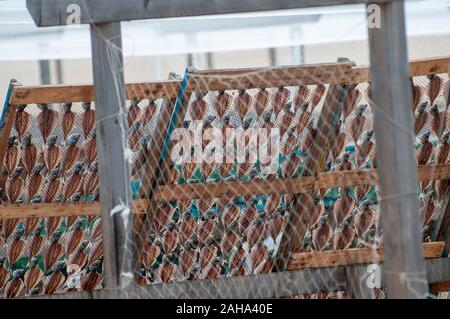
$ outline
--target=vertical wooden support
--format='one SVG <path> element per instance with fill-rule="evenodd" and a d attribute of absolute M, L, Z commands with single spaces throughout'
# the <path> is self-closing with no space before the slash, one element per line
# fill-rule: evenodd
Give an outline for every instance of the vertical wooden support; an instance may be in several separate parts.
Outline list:
<path fill-rule="evenodd" d="M 130 245 L 125 244 L 131 240 L 131 224 L 132 218 L 131 214 L 126 215 L 124 211 L 111 215 L 112 209 L 118 205 L 124 205 L 131 208 L 130 193 L 129 166 L 124 155 L 127 145 L 127 138 L 126 109 L 124 93 L 125 89 L 124 81 L 122 47 L 120 22 L 90 25 L 92 52 L 93 77 L 95 90 L 96 124 L 98 155 L 99 160 L 100 196 L 100 202 L 102 214 L 104 266 L 104 282 L 105 288 L 114 288 L 125 283 L 124 279 L 132 280 L 134 255 Z"/>
<path fill-rule="evenodd" d="M 404 9 L 403 0 L 377 4 L 381 7 L 381 28 L 369 28 L 369 34 L 372 80 L 371 86 L 377 146 L 377 156 L 379 184 L 381 192 L 381 221 L 383 232 L 385 259 L 385 275 L 387 286 L 387 294 L 389 298 L 422 298 L 426 296 L 428 289 L 421 237 L 420 222 L 418 211 L 416 162 L 413 144 L 414 134 L 413 130 L 412 101 L 410 85 L 408 78 L 408 65 Z"/>
<path fill-rule="evenodd" d="M 360 265 L 352 265 L 346 267 L 347 285 L 347 293 L 350 299 L 375 299 L 374 289 L 368 287 L 367 280 L 369 275 L 366 270 L 366 268 Z"/>

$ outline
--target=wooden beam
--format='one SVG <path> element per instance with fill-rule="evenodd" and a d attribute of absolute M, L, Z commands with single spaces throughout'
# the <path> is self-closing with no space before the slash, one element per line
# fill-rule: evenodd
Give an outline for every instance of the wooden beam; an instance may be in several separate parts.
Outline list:
<path fill-rule="evenodd" d="M 123 283 L 122 279 L 131 279 L 121 274 L 133 274 L 134 264 L 134 255 L 128 243 L 131 239 L 132 229 L 126 225 L 131 225 L 132 219 L 132 214 L 125 215 L 120 212 L 112 216 L 111 211 L 118 205 L 131 205 L 130 196 L 130 182 L 129 165 L 125 155 L 127 130 L 126 117 L 122 115 L 126 113 L 125 97 L 124 93 L 125 89 L 123 70 L 121 31 L 120 23 L 90 25 L 92 54 L 93 74 L 95 89 L 97 143 L 99 166 L 99 175 L 100 203 L 102 215 L 104 267 L 104 288 L 114 288 Z"/>
<path fill-rule="evenodd" d="M 101 297 L 106 298 L 178 298 L 188 299 L 195 298 L 199 299 L 210 298 L 232 299 L 243 298 L 277 298 L 301 295 L 307 293 L 342 291 L 347 289 L 347 265 L 329 268 L 311 269 L 246 276 L 239 276 L 222 279 L 194 280 L 144 286 L 121 289 L 110 289 L 106 295 L 103 290 L 73 292 L 65 294 L 66 298 L 81 299 L 97 298 Z M 427 278 L 430 283 L 442 283 L 450 281 L 450 259 L 446 258 L 426 259 Z M 27 299 L 61 299 L 60 295 L 44 296 L 23 297 Z M 380 264 L 381 272 L 381 287 L 385 287 L 385 283 L 382 264 Z M 357 265 L 361 269 L 360 273 L 366 270 L 367 265 Z M 252 289 L 242 289 L 248 286 Z"/>
<path fill-rule="evenodd" d="M 302 269 L 332 267 L 359 264 L 378 263 L 384 261 L 384 250 L 382 247 L 377 249 L 367 248 L 358 248 L 342 250 L 334 250 L 319 252 L 310 252 L 293 254 L 289 264 L 288 270 L 298 270 Z M 426 259 L 436 258 L 440 258 L 445 244 L 444 242 L 431 242 L 427 243 L 423 243 L 423 251 Z"/>
<path fill-rule="evenodd" d="M 413 128 L 412 99 L 408 71 L 404 5 L 404 1 L 395 1 L 388 3 L 380 4 L 381 13 L 381 28 L 369 28 L 369 37 L 372 77 L 372 84 L 371 88 L 373 100 L 372 107 L 374 114 L 375 133 L 377 140 L 377 157 L 380 192 L 381 226 L 383 230 L 383 239 L 385 248 L 387 293 L 389 298 L 424 298 L 428 292 L 421 236 L 421 224 L 418 209 L 416 160 L 414 147 L 412 142 L 414 134 Z M 413 277 L 418 280 L 410 281 L 404 281 L 404 275 Z"/>
<path fill-rule="evenodd" d="M 203 81 L 199 81 L 200 77 L 212 78 L 208 81 L 217 88 L 232 87 L 240 88 L 236 84 L 236 78 L 230 80 L 230 75 L 235 75 L 251 86 L 248 82 L 259 83 L 266 87 L 276 87 L 280 85 L 285 86 L 289 83 L 331 84 L 329 82 L 336 82 L 334 77 L 324 77 L 319 74 L 326 72 L 316 70 L 321 67 L 327 69 L 337 68 L 336 64 L 317 64 L 308 66 L 295 66 L 279 67 L 271 69 L 258 68 L 238 69 L 226 69 L 206 71 L 197 71 L 194 80 L 195 86 L 186 89 L 188 92 L 193 89 L 197 89 L 203 91 L 209 87 Z M 58 103 L 94 101 L 94 91 L 92 85 L 61 85 L 49 86 L 25 86 L 15 88 L 11 97 L 11 104 Z M 126 100 L 136 98 L 141 99 L 176 98 L 181 84 L 180 80 L 170 80 L 157 82 L 131 83 L 126 85 Z M 439 57 L 428 59 L 414 60 L 410 62 L 410 77 L 419 76 L 449 72 L 450 57 Z M 370 82 L 370 69 L 366 66 L 357 66 L 345 71 L 349 74 L 337 73 L 338 78 L 343 82 L 354 84 Z M 285 82 L 272 76 L 270 81 L 266 79 L 262 82 L 256 78 L 260 72 L 271 73 L 278 72 Z M 313 77 L 307 74 L 305 67 L 310 69 L 314 68 L 320 77 Z M 216 82 L 220 79 L 227 81 L 225 85 Z M 208 88 L 212 90 L 213 86 Z"/>
<path fill-rule="evenodd" d="M 340 126 L 340 119 L 344 103 L 347 97 L 349 86 L 335 85 L 329 85 L 324 103 L 316 125 L 316 133 L 313 138 L 309 152 L 304 159 L 304 163 L 302 173 L 303 177 L 310 176 L 314 176 L 323 169 L 331 148 L 332 137 L 338 130 Z M 309 213 L 314 202 L 313 192 L 306 194 L 297 194 L 292 206 L 288 211 L 288 221 L 282 236 L 275 260 L 276 262 L 276 269 L 283 272 L 287 267 L 292 253 L 297 250 L 310 224 L 310 215 Z"/>
<path fill-rule="evenodd" d="M 110 0 L 98 0 L 94 1 L 74 0 L 27 0 L 27 8 L 37 26 L 48 26 L 65 25 L 69 23 L 68 19 L 72 11 L 68 10 L 68 5 L 73 4 L 77 5 L 81 9 L 80 16 L 80 23 L 96 23 L 115 22 L 135 20 L 193 16 L 222 14 L 291 9 L 345 4 L 368 3 L 368 0 L 274 0 L 192 0 L 188 1 L 182 0 L 135 0 L 119 1 L 111 5 Z M 385 2 L 391 0 L 372 0 L 369 2 Z"/>
<path fill-rule="evenodd" d="M 345 268 L 346 272 L 347 282 L 346 293 L 346 297 L 350 299 L 375 299 L 375 292 L 373 288 L 368 287 L 367 282 L 368 276 L 370 275 L 365 268 L 361 267 L 357 265 L 350 265 Z"/>
<path fill-rule="evenodd" d="M 11 100 L 12 105 L 13 104 L 55 103 L 76 102 L 89 102 L 94 100 L 94 87 L 91 85 L 59 85 L 55 86 L 47 85 L 45 86 L 34 86 L 20 87 L 14 90 Z M 134 98 L 143 99 L 176 98 L 180 83 L 179 81 L 162 81 L 158 82 L 136 83 L 127 84 L 125 96 L 128 101 Z"/>
<path fill-rule="evenodd" d="M 450 292 L 450 281 L 445 281 L 447 282 L 438 283 L 434 283 L 430 285 L 430 291 L 436 294 L 440 292 Z"/>
<path fill-rule="evenodd" d="M 177 185 L 160 185 L 158 188 L 154 198 L 158 201 L 166 201 L 194 199 L 244 196 L 262 194 L 270 194 L 272 195 L 309 193 L 314 190 L 323 189 L 328 189 L 334 187 L 344 187 L 360 185 L 375 185 L 378 180 L 376 169 L 365 169 L 363 170 L 339 171 L 317 173 L 315 177 L 309 176 L 290 179 L 270 180 L 255 180 L 244 182 L 238 181 L 214 183 L 201 183 Z M 419 181 L 424 182 L 426 181 L 450 179 L 450 164 L 437 164 L 433 165 L 423 165 L 417 167 Z"/>

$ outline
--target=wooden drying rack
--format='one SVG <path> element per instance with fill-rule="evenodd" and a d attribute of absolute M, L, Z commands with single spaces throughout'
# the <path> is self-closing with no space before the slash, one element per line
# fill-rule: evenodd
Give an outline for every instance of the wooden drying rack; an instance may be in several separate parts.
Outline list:
<path fill-rule="evenodd" d="M 253 88 L 326 84 L 339 86 L 371 82 L 369 67 L 353 67 L 348 64 L 336 63 L 330 64 L 309 65 L 300 67 L 285 67 L 266 69 L 246 69 L 211 71 L 199 71 L 192 74 L 185 91 L 187 95 L 193 92 L 204 92 L 208 90 L 247 89 Z M 175 200 L 262 194 L 306 194 L 318 189 L 344 186 L 365 185 L 373 185 L 377 183 L 377 175 L 374 169 L 332 172 L 318 172 L 313 176 L 309 176 L 283 180 L 262 180 L 246 182 L 237 181 L 205 184 L 159 185 L 153 195 L 154 201 L 170 201 Z M 93 85 L 62 85 L 60 86 L 13 86 L 0 141 L 0 161 L 3 162 L 8 138 L 12 127 L 16 106 L 20 104 L 76 102 L 94 101 Z M 289 270 L 296 270 L 308 268 L 329 267 L 377 261 L 382 261 L 383 252 L 366 249 L 354 249 L 343 251 L 334 251 L 294 254 L 290 256 Z M 93 215 L 101 215 L 99 202 L 74 204 L 13 204 L 0 206 L 0 219 L 35 217 L 51 217 Z M 175 100 L 182 84 L 178 79 L 158 82 L 126 84 L 126 98 Z M 410 77 L 444 73 L 449 72 L 450 56 L 432 59 L 412 61 L 410 65 Z M 419 181 L 442 180 L 450 179 L 450 164 L 418 166 Z M 448 235 L 442 233 L 440 237 L 442 241 L 424 244 L 425 258 L 439 258 L 444 248 L 448 249 Z M 134 213 L 141 215 L 149 212 L 152 201 L 140 199 L 133 202 Z M 449 229 L 450 224 L 450 210 L 447 204 L 441 228 Z M 4 187 L 5 179 L 0 179 L 0 188 Z M 167 123 L 161 123 L 161 127 L 167 127 Z M 205 86 L 204 78 L 209 79 Z"/>

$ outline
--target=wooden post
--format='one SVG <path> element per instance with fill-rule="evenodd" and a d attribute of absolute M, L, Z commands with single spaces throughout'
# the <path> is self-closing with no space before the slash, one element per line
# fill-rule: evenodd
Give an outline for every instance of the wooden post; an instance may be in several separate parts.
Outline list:
<path fill-rule="evenodd" d="M 428 289 L 421 238 L 420 221 L 418 211 L 416 162 L 414 148 L 414 139 L 411 90 L 408 78 L 408 65 L 404 10 L 404 1 L 393 1 L 388 3 L 379 4 L 381 11 L 381 28 L 369 28 L 369 35 L 372 81 L 371 86 L 376 137 L 377 141 L 377 156 L 379 184 L 381 192 L 380 204 L 385 256 L 385 274 L 388 298 L 422 298 L 426 296 Z"/>
<path fill-rule="evenodd" d="M 134 253 L 130 249 L 133 245 L 127 245 L 127 241 L 131 241 L 131 225 L 132 217 L 131 213 L 127 215 L 122 211 L 111 216 L 112 209 L 119 205 L 124 205 L 131 209 L 129 167 L 125 157 L 125 150 L 127 146 L 127 137 L 126 110 L 124 93 L 125 89 L 123 71 L 123 64 L 120 22 L 117 23 L 91 24 L 90 29 L 91 34 L 93 75 L 95 91 L 96 122 L 97 142 L 99 163 L 100 193 L 100 203 L 102 215 L 104 267 L 104 282 L 105 288 L 113 288 L 124 284 L 123 279 L 133 280 L 132 276 L 133 272 Z"/>
<path fill-rule="evenodd" d="M 347 293 L 350 299 L 375 299 L 375 294 L 373 288 L 368 287 L 367 282 L 368 276 L 370 275 L 367 271 L 366 267 L 359 265 L 351 265 L 346 267 L 347 285 Z"/>

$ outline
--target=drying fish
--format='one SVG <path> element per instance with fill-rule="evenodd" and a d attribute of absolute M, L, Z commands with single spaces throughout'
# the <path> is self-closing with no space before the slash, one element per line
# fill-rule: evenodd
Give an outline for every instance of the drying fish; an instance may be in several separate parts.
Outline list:
<path fill-rule="evenodd" d="M 258 244 L 260 245 L 256 245 L 251 249 L 250 254 L 252 273 L 255 274 L 259 274 L 269 259 L 270 257 L 269 250 L 267 246 L 262 244 Z"/>
<path fill-rule="evenodd" d="M 80 150 L 80 148 L 76 145 L 80 139 L 80 135 L 78 134 L 71 134 L 67 139 L 66 144 L 66 148 L 65 146 L 64 151 L 61 162 L 61 172 L 67 172 L 77 160 L 79 156 Z"/>
<path fill-rule="evenodd" d="M 178 247 L 179 247 L 180 241 L 180 235 L 174 223 L 169 223 L 166 230 L 163 232 L 162 237 L 162 247 L 165 254 L 168 255 L 173 254 Z"/>
<path fill-rule="evenodd" d="M 296 114 L 291 111 L 291 103 L 289 102 L 286 106 L 284 110 L 280 115 L 281 120 L 279 125 L 280 129 L 280 133 L 282 137 L 289 129 Z M 295 132 L 295 128 L 291 128 L 294 130 Z"/>
<path fill-rule="evenodd" d="M 422 97 L 423 91 L 422 93 L 422 89 L 420 86 L 416 85 L 415 86 L 413 82 L 411 82 L 412 86 L 413 105 L 413 112 L 414 114 L 416 110 Z"/>
<path fill-rule="evenodd" d="M 138 120 L 137 122 L 135 122 L 131 128 L 129 133 L 128 134 L 128 147 L 134 152 L 135 152 L 139 149 L 141 139 L 143 135 L 143 131 L 139 128 L 141 128 L 141 124 Z"/>
<path fill-rule="evenodd" d="M 50 109 L 48 104 L 38 104 L 38 108 L 39 107 L 41 111 L 37 117 L 37 125 L 43 137 L 44 141 L 44 143 L 46 143 L 48 137 L 51 133 L 55 124 L 55 120 L 57 119 L 58 115 L 57 111 Z"/>
<path fill-rule="evenodd" d="M 436 104 L 430 109 L 431 119 L 431 128 L 432 132 L 436 135 L 439 140 L 445 131 L 447 127 L 447 109 L 442 110 L 444 111 L 439 112 L 438 107 Z"/>
<path fill-rule="evenodd" d="M 25 218 L 23 222 L 24 231 L 27 236 L 30 235 L 35 232 L 38 227 L 40 226 L 40 223 L 42 219 L 39 217 L 27 217 L 29 218 Z"/>
<path fill-rule="evenodd" d="M 355 112 L 355 115 L 351 122 L 350 127 L 350 135 L 356 145 L 357 141 L 363 132 L 366 125 L 366 118 L 363 114 L 367 108 L 367 104 L 366 104 L 358 106 Z"/>
<path fill-rule="evenodd" d="M 327 216 L 324 216 L 319 223 L 319 227 L 312 231 L 312 243 L 316 251 L 319 251 L 326 250 L 332 238 L 333 234 L 331 227 L 328 225 L 327 220 Z"/>
<path fill-rule="evenodd" d="M 255 223 L 258 218 L 258 211 L 253 207 L 247 207 L 241 214 L 238 220 L 238 224 L 239 234 L 243 234 L 247 233 L 250 227 L 251 226 Z"/>
<path fill-rule="evenodd" d="M 5 190 L 6 190 L 8 199 L 10 203 L 15 203 L 19 197 L 21 193 L 23 182 L 21 175 L 23 169 L 21 166 L 17 166 L 12 175 L 7 179 Z"/>
<path fill-rule="evenodd" d="M 139 100 L 136 98 L 134 98 L 131 102 L 130 106 L 128 109 L 127 115 L 127 119 L 128 127 L 132 127 L 136 121 L 139 117 L 140 113 Z"/>
<path fill-rule="evenodd" d="M 12 277 L 10 281 L 6 284 L 4 289 L 5 297 L 8 298 L 14 298 L 19 296 L 23 293 L 25 286 L 22 278 L 25 272 L 25 269 L 21 268 L 19 268 L 12 272 Z"/>
<path fill-rule="evenodd" d="M 266 225 L 264 221 L 260 219 L 258 219 L 255 223 L 254 225 L 250 226 L 246 238 L 246 240 L 250 247 L 252 247 L 257 244 L 261 242 L 264 238 L 266 231 Z"/>
<path fill-rule="evenodd" d="M 66 139 L 68 135 L 72 130 L 74 126 L 75 120 L 75 113 L 71 110 L 72 104 L 73 103 L 64 103 L 63 106 L 64 111 L 62 117 L 62 123 L 61 123 L 63 134 L 63 138 Z"/>
<path fill-rule="evenodd" d="M 162 263 L 159 269 L 158 277 L 160 282 L 165 283 L 172 282 L 175 278 L 177 271 L 177 267 L 173 263 L 169 261 L 164 261 L 166 262 Z"/>
<path fill-rule="evenodd" d="M 416 136 L 419 132 L 420 132 L 427 122 L 428 117 L 428 113 L 425 110 L 427 106 L 427 102 L 424 102 L 420 104 L 417 110 L 417 114 L 414 117 L 414 126 Z"/>
<path fill-rule="evenodd" d="M 46 188 L 44 192 L 44 202 L 49 203 L 53 202 L 59 193 L 61 182 L 60 184 L 60 179 L 58 178 L 59 174 L 59 169 L 55 169 L 50 172 L 48 179 Z"/>
<path fill-rule="evenodd" d="M 8 138 L 8 145 L 5 154 L 5 160 L 4 160 L 6 171 L 8 175 L 11 175 L 15 167 L 17 166 L 19 158 L 19 152 L 18 148 L 16 144 L 16 136 L 12 136 Z"/>
<path fill-rule="evenodd" d="M 96 137 L 96 133 L 95 128 L 92 132 L 91 136 L 87 139 L 85 140 L 82 146 L 83 151 L 85 160 L 87 165 L 91 165 L 97 158 L 97 150 Z"/>
<path fill-rule="evenodd" d="M 178 227 L 181 238 L 181 244 L 184 245 L 192 238 L 196 229 L 197 223 L 195 219 L 191 216 L 191 213 L 192 212 L 188 211 L 183 214 L 183 216 L 180 221 Z"/>
<path fill-rule="evenodd" d="M 64 263 L 65 262 L 61 261 L 56 264 L 54 272 L 50 275 L 45 278 L 44 281 L 44 290 L 45 294 L 53 294 L 57 292 L 62 288 L 64 283 L 66 279 L 62 271 L 64 267 Z"/>
<path fill-rule="evenodd" d="M 440 76 L 438 75 L 433 74 L 428 76 L 429 81 L 428 92 L 428 96 L 430 101 L 430 105 L 433 105 L 435 101 L 439 95 L 439 93 L 442 87 L 442 80 Z"/>
<path fill-rule="evenodd" d="M 95 111 L 91 108 L 91 104 L 90 102 L 86 102 L 82 104 L 84 111 L 81 116 L 81 125 L 83 133 L 85 138 L 91 134 L 95 124 Z"/>
<path fill-rule="evenodd" d="M 203 120 L 205 114 L 207 109 L 207 105 L 203 98 L 204 96 L 203 94 L 197 93 L 196 95 L 196 99 L 192 102 L 191 106 L 188 108 L 190 116 L 192 121 L 201 120 Z"/>
<path fill-rule="evenodd" d="M 199 265 L 201 270 L 208 268 L 212 264 L 213 260 L 217 257 L 218 251 L 218 250 L 217 246 L 216 246 L 212 244 L 208 245 L 205 245 L 205 246 L 201 248 L 199 256 Z"/>
<path fill-rule="evenodd" d="M 350 190 L 349 188 L 342 188 L 341 191 L 341 196 L 335 203 L 333 210 L 334 214 L 333 214 L 336 219 L 336 224 L 339 225 L 350 215 L 353 207 L 354 207 L 355 203 L 353 197 L 349 194 Z"/>
<path fill-rule="evenodd" d="M 355 192 L 356 198 L 358 203 L 365 197 L 370 190 L 371 189 L 371 185 L 356 185 L 355 188 Z"/>
<path fill-rule="evenodd" d="M 38 151 L 36 146 L 32 143 L 31 134 L 28 134 L 22 138 L 21 160 L 27 173 L 31 174 L 36 162 L 37 158 Z"/>
<path fill-rule="evenodd" d="M 420 146 L 418 150 L 417 149 L 416 154 L 418 165 L 426 165 L 430 159 L 433 151 L 433 146 L 429 139 L 430 137 L 430 131 L 428 130 L 422 134 L 419 138 L 420 142 Z"/>
<path fill-rule="evenodd" d="M 340 131 L 336 136 L 334 142 L 332 142 L 332 147 L 331 152 L 333 160 L 336 161 L 339 156 L 344 148 L 346 140 L 346 134 L 344 131 Z"/>
<path fill-rule="evenodd" d="M 348 92 L 343 109 L 343 121 L 344 123 L 347 118 L 354 110 L 359 103 L 362 97 L 362 95 L 360 91 L 356 88 L 351 88 Z"/>
<path fill-rule="evenodd" d="M 307 126 L 307 131 L 304 136 L 303 142 L 301 145 L 302 150 L 302 154 L 304 154 L 310 151 L 312 145 L 314 140 L 317 133 L 317 131 L 315 127 L 314 129 L 313 121 L 310 121 L 308 127 Z"/>
<path fill-rule="evenodd" d="M 326 91 L 326 89 L 325 85 L 321 84 L 316 86 L 312 95 L 311 104 L 312 111 L 314 111 L 314 110 L 320 102 Z"/>
<path fill-rule="evenodd" d="M 89 171 L 85 175 L 83 181 L 83 186 L 84 194 L 87 196 L 91 195 L 94 193 L 98 186 L 99 181 L 98 170 L 98 161 L 94 161 L 91 165 Z"/>
<path fill-rule="evenodd" d="M 81 182 L 83 178 L 83 173 L 82 171 L 84 164 L 83 162 L 79 162 L 74 165 L 74 168 L 72 174 L 66 179 L 64 188 L 63 193 L 63 197 L 62 201 L 64 202 L 69 199 L 72 195 L 80 189 Z"/>
<path fill-rule="evenodd" d="M 66 248 L 66 254 L 67 256 L 71 256 L 78 248 L 84 237 L 84 233 L 82 228 L 83 222 L 80 218 L 79 220 L 77 220 L 68 233 L 68 237 L 66 241 L 65 240 Z"/>
<path fill-rule="evenodd" d="M 447 162 L 450 148 L 450 139 L 449 141 L 450 136 L 450 132 L 447 132 L 442 136 L 439 147 L 437 151 L 435 162 L 438 164 L 442 164 Z"/>
<path fill-rule="evenodd" d="M 197 263 L 198 255 L 199 255 L 198 250 L 192 242 L 189 242 L 187 246 L 181 250 L 179 257 L 179 263 L 180 269 L 182 272 L 185 278 L 187 279 L 192 272 L 193 272 L 196 261 Z"/>
<path fill-rule="evenodd" d="M 259 90 L 256 96 L 255 106 L 255 110 L 259 118 L 266 108 L 268 101 L 269 96 L 269 92 L 265 89 L 263 88 Z"/>
<path fill-rule="evenodd" d="M 277 116 L 279 112 L 284 109 L 290 96 L 290 90 L 284 87 L 279 87 L 273 98 L 272 105 L 272 109 Z"/>
<path fill-rule="evenodd" d="M 296 126 L 296 131 L 298 134 L 302 133 L 305 128 L 309 126 L 312 121 L 312 119 L 311 112 L 310 114 L 307 110 L 308 108 L 308 104 L 304 104 L 304 105 L 300 107 L 300 109 L 299 113 L 300 113 L 297 125 Z"/>
<path fill-rule="evenodd" d="M 40 268 L 38 264 L 38 259 L 37 257 L 33 257 L 31 258 L 30 259 L 30 266 L 29 270 L 25 273 L 24 278 L 24 280 L 26 288 L 28 294 L 32 293 L 31 292 L 44 277 L 44 274 Z"/>
<path fill-rule="evenodd" d="M 368 202 L 364 202 L 358 210 L 354 218 L 354 225 L 357 236 L 361 238 L 364 238 L 366 234 L 375 224 L 377 219 L 377 215 L 375 211 L 371 208 Z"/>
<path fill-rule="evenodd" d="M 244 90 L 240 90 L 238 95 L 235 97 L 234 104 L 234 109 L 239 115 L 242 121 L 244 117 L 247 113 L 248 112 L 252 102 L 252 99 L 250 95 Z"/>
<path fill-rule="evenodd" d="M 51 242 L 49 246 L 47 248 L 44 253 L 44 261 L 45 271 L 47 272 L 51 270 L 57 263 L 63 255 L 64 251 L 63 247 L 59 242 L 60 236 L 61 238 L 62 232 L 60 231 L 55 231 L 51 236 Z"/>
<path fill-rule="evenodd" d="M 161 253 L 161 249 L 160 246 L 155 243 L 148 243 L 144 249 L 143 256 L 143 262 L 144 266 L 146 269 L 150 269 L 156 262 Z"/>
<path fill-rule="evenodd" d="M 212 211 L 207 211 L 209 212 L 204 213 L 198 222 L 197 226 L 196 231 L 197 240 L 201 243 L 209 244 L 214 239 L 217 234 L 218 228 L 218 221 L 216 217 Z"/>
<path fill-rule="evenodd" d="M 163 205 L 158 207 L 153 218 L 153 225 L 155 229 L 156 232 L 159 233 L 169 224 L 172 219 L 175 212 L 175 209 L 169 205 Z"/>
<path fill-rule="evenodd" d="M 44 151 L 44 161 L 48 171 L 52 171 L 60 162 L 60 148 L 56 144 L 58 137 L 55 135 L 49 137 L 47 141 L 47 145 Z"/>
<path fill-rule="evenodd" d="M 43 177 L 42 177 L 41 173 L 45 166 L 43 163 L 37 163 L 31 175 L 27 178 L 28 182 L 27 184 L 28 194 L 28 199 L 31 200 L 36 194 L 40 188 L 41 186 Z"/>
<path fill-rule="evenodd" d="M 150 122 L 157 110 L 157 106 L 155 102 L 153 100 L 149 100 L 148 104 L 144 106 L 141 112 L 141 115 L 140 120 L 145 128 L 148 124 Z"/>
<path fill-rule="evenodd" d="M 356 145 L 356 156 L 355 154 L 357 165 L 359 166 L 363 165 L 366 160 L 373 149 L 375 144 L 371 140 L 374 133 L 373 129 L 365 132 L 362 142 Z"/>
<path fill-rule="evenodd" d="M 20 139 L 24 136 L 27 131 L 28 128 L 30 123 L 30 115 L 25 111 L 26 105 L 22 104 L 17 106 L 17 110 L 14 121 L 14 127 L 16 131 L 19 138 Z"/>
<path fill-rule="evenodd" d="M 219 120 L 223 118 L 228 108 L 228 106 L 231 96 L 223 91 L 222 91 L 215 97 L 214 102 L 213 104 L 218 116 L 219 116 Z"/>
<path fill-rule="evenodd" d="M 42 246 L 43 246 L 44 240 L 42 233 L 43 228 L 42 224 L 39 224 L 32 234 L 32 238 L 30 239 L 30 243 L 28 247 L 28 253 L 30 257 L 36 256 L 40 255 Z"/>
<path fill-rule="evenodd" d="M 296 110 L 300 108 L 303 108 L 306 112 L 309 105 L 309 102 L 307 102 L 310 93 L 310 89 L 305 85 L 301 86 L 299 86 L 298 90 L 293 100 L 294 108 Z"/>
<path fill-rule="evenodd" d="M 15 264 L 18 259 L 22 257 L 25 251 L 26 246 L 25 241 L 22 237 L 24 233 L 24 229 L 18 229 L 14 234 L 12 239 L 7 245 L 7 251 L 8 261 L 11 266 L 11 269 L 14 264 Z"/>
<path fill-rule="evenodd" d="M 85 274 L 85 275 L 81 277 L 81 289 L 87 291 L 96 290 L 94 289 L 99 289 L 100 284 L 102 280 L 102 275 L 100 274 L 96 271 L 90 271 Z"/>

